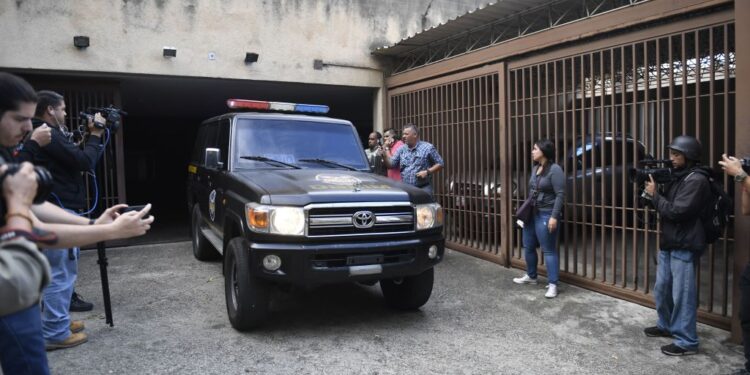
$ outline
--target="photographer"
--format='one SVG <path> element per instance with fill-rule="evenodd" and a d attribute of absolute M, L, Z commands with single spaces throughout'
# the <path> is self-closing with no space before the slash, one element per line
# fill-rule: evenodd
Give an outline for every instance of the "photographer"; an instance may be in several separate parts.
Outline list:
<path fill-rule="evenodd" d="M 697 307 L 697 291 L 695 265 L 699 255 L 706 247 L 705 235 L 700 214 L 711 195 L 708 179 L 701 173 L 695 173 L 701 156 L 701 146 L 696 138 L 682 135 L 674 138 L 668 148 L 673 170 L 671 182 L 665 184 L 662 194 L 659 192 L 652 176 L 645 184 L 645 189 L 642 196 L 650 201 L 660 217 L 661 226 L 660 245 L 654 294 L 658 318 L 657 325 L 643 330 L 647 337 L 673 337 L 674 343 L 660 347 L 665 355 L 677 356 L 697 354 L 699 344 L 696 329 Z"/>
<path fill-rule="evenodd" d="M 2 183 L 3 202 L 7 211 L 4 227 L 0 229 L 0 309 L 0 365 L 4 374 L 48 374 L 49 372 L 41 328 L 40 312 L 38 302 L 42 291 L 50 277 L 49 265 L 35 245 L 24 238 L 32 229 L 30 208 L 37 191 L 36 175 L 31 164 L 25 163 L 14 174 L 8 174 L 8 165 L 0 165 L 0 174 L 5 176 Z M 30 120 L 35 108 L 36 96 L 33 90 L 25 81 L 6 73 L 0 73 L 0 144 L 16 144 L 31 127 Z"/>
<path fill-rule="evenodd" d="M 744 369 L 737 370 L 736 374 L 750 374 L 750 263 L 745 266 L 739 280 L 740 296 L 739 318 L 741 327 L 745 357 L 746 361 Z M 735 182 L 739 183 L 741 188 L 741 210 L 743 215 L 750 215 L 750 180 L 747 173 L 743 170 L 742 161 L 734 157 L 723 154 L 722 159 L 719 164 L 727 175 L 731 176 Z"/>
<path fill-rule="evenodd" d="M 89 136 L 83 148 L 74 143 L 72 134 L 65 125 L 66 111 L 65 101 L 61 95 L 52 91 L 39 91 L 35 117 L 35 125 L 47 124 L 50 128 L 51 139 L 48 144 L 35 147 L 36 142 L 32 139 L 26 142 L 22 150 L 26 150 L 35 164 L 46 167 L 53 176 L 52 192 L 50 202 L 75 213 L 81 213 L 86 207 L 84 173 L 93 170 L 104 149 L 102 138 L 104 129 L 95 127 L 93 121 L 89 121 Z M 54 277 L 44 294 L 43 330 L 48 349 L 55 349 L 71 347 L 86 342 L 87 336 L 81 331 L 84 325 L 70 321 L 69 313 L 77 272 L 77 261 L 79 254 L 79 247 L 51 249 L 44 252 L 52 268 Z M 102 123 L 103 119 L 98 113 L 95 121 Z M 26 157 L 19 153 L 20 158 Z"/>

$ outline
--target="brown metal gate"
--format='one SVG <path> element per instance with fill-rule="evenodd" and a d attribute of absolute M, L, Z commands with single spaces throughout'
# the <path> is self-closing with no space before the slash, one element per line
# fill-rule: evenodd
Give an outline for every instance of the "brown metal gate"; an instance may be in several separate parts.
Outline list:
<path fill-rule="evenodd" d="M 545 137 L 557 143 L 557 162 L 566 170 L 567 180 L 565 216 L 560 238 L 561 274 L 562 280 L 653 307 L 651 292 L 655 276 L 653 258 L 658 249 L 658 220 L 653 211 L 640 206 L 636 198 L 641 188 L 628 180 L 628 171 L 649 156 L 661 159 L 668 157 L 665 147 L 676 134 L 696 135 L 704 145 L 704 164 L 715 166 L 722 152 L 734 154 L 735 114 L 735 56 L 733 15 L 728 11 L 679 20 L 582 45 L 568 46 L 545 54 L 526 57 L 502 63 L 391 90 L 389 94 L 389 117 L 394 128 L 412 121 L 422 128 L 422 139 L 434 143 L 445 159 L 446 169 L 436 177 L 436 198 L 446 209 L 446 235 L 450 247 L 503 264 L 524 268 L 519 233 L 508 213 L 526 197 L 532 141 Z M 731 294 L 734 236 L 731 230 L 701 258 L 699 277 L 699 320 L 729 329 L 732 306 Z M 724 181 L 730 194 L 734 194 L 732 181 Z"/>
<path fill-rule="evenodd" d="M 557 161 L 565 170 L 567 176 L 565 218 L 560 244 L 561 270 L 564 278 L 603 292 L 614 293 L 645 304 L 651 304 L 650 294 L 655 278 L 654 255 L 658 251 L 659 227 L 654 211 L 646 208 L 635 199 L 642 189 L 628 179 L 629 169 L 640 166 L 636 162 L 646 158 L 667 159 L 666 145 L 677 135 L 686 134 L 700 138 L 704 148 L 702 163 L 715 167 L 721 176 L 717 163 L 722 152 L 733 154 L 735 62 L 733 23 L 723 23 L 536 63 L 510 67 L 508 73 L 509 137 L 512 155 L 529 155 L 532 141 L 543 137 L 556 140 L 558 145 Z M 711 247 L 701 259 L 699 270 L 699 303 L 702 319 L 729 328 L 731 309 L 731 273 L 730 261 L 733 257 L 733 234 L 729 234 Z M 518 173 L 524 193 L 530 167 L 527 157 L 513 160 L 510 167 Z M 523 266 L 520 235 L 514 235 L 511 256 L 514 266 Z M 732 195 L 734 186 L 730 181 L 723 181 Z"/>
<path fill-rule="evenodd" d="M 391 126 L 399 130 L 409 122 L 419 126 L 421 139 L 433 143 L 445 160 L 445 169 L 437 175 L 434 184 L 435 199 L 445 208 L 446 216 L 445 234 L 450 246 L 498 262 L 504 262 L 501 246 L 501 233 L 497 229 L 501 224 L 502 202 L 501 197 L 505 190 L 501 188 L 501 159 L 497 151 L 501 148 L 500 116 L 502 64 L 473 71 L 470 75 L 460 74 L 429 82 L 424 88 L 410 87 L 405 93 L 397 89 L 389 92 L 389 107 Z"/>

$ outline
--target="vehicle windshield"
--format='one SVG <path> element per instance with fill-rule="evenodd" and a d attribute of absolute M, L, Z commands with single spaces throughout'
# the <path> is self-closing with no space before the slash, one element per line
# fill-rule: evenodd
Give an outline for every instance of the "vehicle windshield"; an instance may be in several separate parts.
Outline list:
<path fill-rule="evenodd" d="M 338 164 L 360 170 L 370 170 L 359 141 L 349 125 L 344 124 L 312 121 L 292 121 L 281 119 L 239 119 L 236 128 L 233 162 L 236 168 L 288 168 L 281 165 L 275 166 L 258 158 L 263 157 L 284 163 L 305 168 L 319 168 L 342 169 Z M 333 163 L 320 163 L 315 159 L 321 159 Z M 243 158 L 243 156 L 254 156 L 250 158 Z"/>

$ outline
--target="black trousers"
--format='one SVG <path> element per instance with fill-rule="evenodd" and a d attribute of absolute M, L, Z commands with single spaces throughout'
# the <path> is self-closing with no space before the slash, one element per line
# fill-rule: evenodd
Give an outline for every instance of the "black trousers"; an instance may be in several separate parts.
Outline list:
<path fill-rule="evenodd" d="M 740 298 L 739 318 L 740 320 L 745 358 L 746 360 L 745 367 L 747 371 L 750 371 L 750 262 L 744 269 L 740 278 L 739 285 L 741 293 Z"/>

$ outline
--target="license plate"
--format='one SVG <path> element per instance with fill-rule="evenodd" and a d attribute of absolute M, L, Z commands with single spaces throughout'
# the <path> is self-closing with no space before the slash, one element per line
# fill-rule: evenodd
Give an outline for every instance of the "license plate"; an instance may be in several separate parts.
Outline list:
<path fill-rule="evenodd" d="M 372 255 L 367 255 L 351 256 L 347 257 L 347 265 L 351 266 L 354 265 L 377 264 L 383 263 L 383 258 L 384 258 L 382 254 L 376 254 Z"/>

